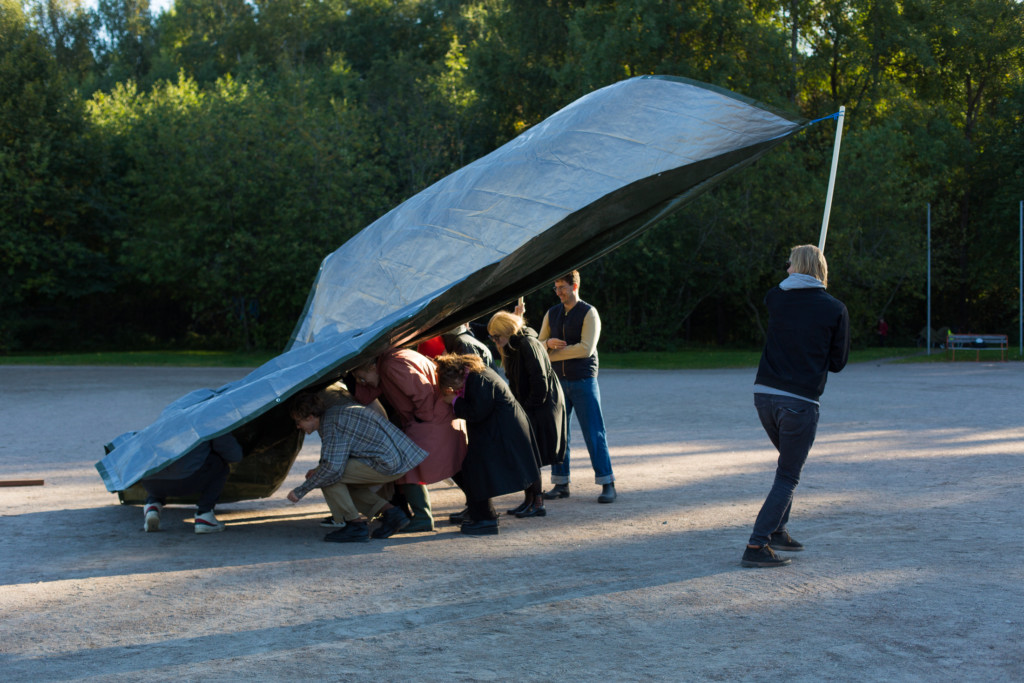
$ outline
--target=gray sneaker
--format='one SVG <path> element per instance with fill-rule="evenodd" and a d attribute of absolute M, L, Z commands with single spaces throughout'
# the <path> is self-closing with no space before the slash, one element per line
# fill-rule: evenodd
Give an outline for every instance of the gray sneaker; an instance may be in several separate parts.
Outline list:
<path fill-rule="evenodd" d="M 225 524 L 217 519 L 212 510 L 202 514 L 197 514 L 194 519 L 194 532 L 197 534 L 206 534 L 222 532 L 225 528 Z"/>

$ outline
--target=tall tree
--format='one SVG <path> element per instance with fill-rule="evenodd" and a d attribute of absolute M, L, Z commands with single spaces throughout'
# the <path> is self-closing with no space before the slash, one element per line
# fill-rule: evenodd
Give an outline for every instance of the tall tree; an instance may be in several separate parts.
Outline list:
<path fill-rule="evenodd" d="M 94 159 L 84 136 L 82 104 L 61 69 L 48 38 L 33 28 L 16 0 L 0 0 L 0 326 L 0 348 L 16 348 L 30 338 L 40 348 L 64 335 L 58 322 L 73 300 L 110 286 L 109 270 L 105 255 L 105 237 L 95 222 L 97 199 L 94 194 Z M 46 320 L 45 309 L 50 309 L 53 320 Z M 71 320 L 65 326 L 67 333 L 74 329 Z"/>

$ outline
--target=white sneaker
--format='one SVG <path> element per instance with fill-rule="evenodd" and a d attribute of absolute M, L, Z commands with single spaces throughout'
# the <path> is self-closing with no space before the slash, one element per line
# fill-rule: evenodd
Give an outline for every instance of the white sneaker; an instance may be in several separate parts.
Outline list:
<path fill-rule="evenodd" d="M 160 517 L 161 505 L 158 503 L 149 503 L 144 506 L 144 531 L 149 532 L 155 532 L 160 530 Z"/>
<path fill-rule="evenodd" d="M 215 533 L 223 531 L 225 527 L 224 523 L 217 520 L 212 510 L 206 513 L 195 515 L 195 534 Z"/>

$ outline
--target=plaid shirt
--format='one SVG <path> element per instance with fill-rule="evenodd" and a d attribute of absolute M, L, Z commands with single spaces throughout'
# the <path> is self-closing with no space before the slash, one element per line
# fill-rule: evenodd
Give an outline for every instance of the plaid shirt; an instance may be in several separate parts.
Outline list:
<path fill-rule="evenodd" d="M 322 441 L 321 456 L 318 466 L 311 477 L 293 491 L 299 499 L 313 489 L 331 485 L 339 481 L 342 477 L 349 458 L 358 460 L 380 473 L 397 477 L 412 469 L 426 458 L 427 452 L 420 448 L 396 427 L 373 410 L 352 403 L 344 403 L 330 407 L 322 417 L 318 432 Z"/>

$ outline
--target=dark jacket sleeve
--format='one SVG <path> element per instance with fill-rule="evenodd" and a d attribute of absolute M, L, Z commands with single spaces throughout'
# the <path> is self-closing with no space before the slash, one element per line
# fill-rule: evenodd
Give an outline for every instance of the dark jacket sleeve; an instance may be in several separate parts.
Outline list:
<path fill-rule="evenodd" d="M 832 341 L 829 358 L 829 370 L 833 372 L 840 372 L 847 364 L 850 346 L 850 324 L 848 311 L 844 304 L 841 309 L 840 316 Z"/>

